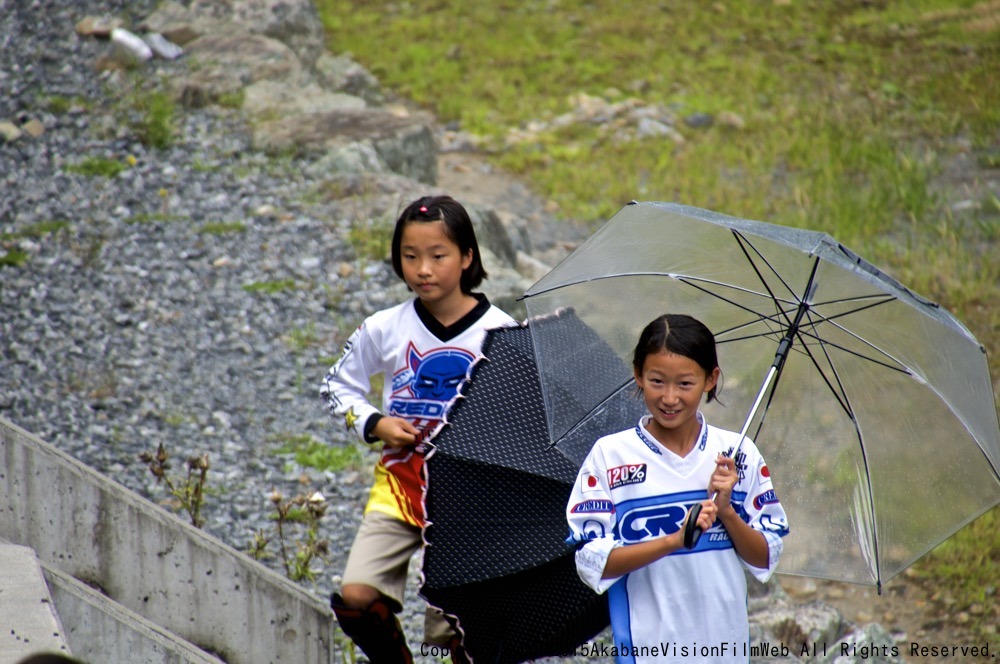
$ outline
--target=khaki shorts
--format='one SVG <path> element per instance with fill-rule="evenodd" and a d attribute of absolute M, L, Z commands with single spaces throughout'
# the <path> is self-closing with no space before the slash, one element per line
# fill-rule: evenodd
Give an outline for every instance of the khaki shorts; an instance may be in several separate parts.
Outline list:
<path fill-rule="evenodd" d="M 401 610 L 408 573 L 410 560 L 414 554 L 421 551 L 422 543 L 421 529 L 378 511 L 369 511 L 364 517 L 353 542 L 343 574 L 342 584 L 361 584 L 373 587 L 382 594 L 395 602 L 397 611 Z M 424 638 L 426 643 L 436 645 L 446 645 L 455 633 L 440 610 L 428 605 L 425 612 Z"/>

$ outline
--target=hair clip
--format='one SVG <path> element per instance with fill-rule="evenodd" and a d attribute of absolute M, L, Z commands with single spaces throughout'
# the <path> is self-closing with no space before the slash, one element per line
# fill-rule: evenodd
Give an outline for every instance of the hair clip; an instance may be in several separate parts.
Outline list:
<path fill-rule="evenodd" d="M 428 212 L 428 208 L 426 206 L 422 206 L 419 208 L 419 212 L 427 214 L 426 213 Z"/>

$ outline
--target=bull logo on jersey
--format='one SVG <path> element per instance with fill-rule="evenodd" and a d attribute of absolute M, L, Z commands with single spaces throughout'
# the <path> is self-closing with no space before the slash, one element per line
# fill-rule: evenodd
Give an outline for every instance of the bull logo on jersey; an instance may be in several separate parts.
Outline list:
<path fill-rule="evenodd" d="M 737 484 L 743 482 L 746 476 L 747 463 L 746 462 L 746 453 L 740 450 L 736 455 L 734 462 L 735 469 L 737 472 Z M 731 446 L 724 456 L 732 456 L 734 448 Z"/>
<path fill-rule="evenodd" d="M 449 347 L 432 350 L 422 356 L 411 343 L 406 354 L 406 366 L 394 375 L 392 385 L 393 391 L 389 404 L 389 414 L 410 420 L 417 428 L 429 432 L 444 417 L 448 404 L 457 396 L 459 387 L 466 378 L 475 355 L 462 349 Z"/>

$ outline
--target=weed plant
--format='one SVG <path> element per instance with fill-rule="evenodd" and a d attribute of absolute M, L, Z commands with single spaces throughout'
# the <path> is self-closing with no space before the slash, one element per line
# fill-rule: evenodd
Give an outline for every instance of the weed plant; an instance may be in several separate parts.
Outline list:
<path fill-rule="evenodd" d="M 289 499 L 276 490 L 269 498 L 275 511 L 275 530 L 282 564 L 288 579 L 298 582 L 314 582 L 320 570 L 313 565 L 317 560 L 325 563 L 329 550 L 329 542 L 319 536 L 321 520 L 329 506 L 324 496 L 317 490 L 308 495 L 299 495 Z M 257 531 L 248 553 L 257 561 L 269 556 L 268 547 L 272 539 L 264 531 Z M 293 531 L 297 525 L 305 530 L 294 536 Z"/>
<path fill-rule="evenodd" d="M 205 523 L 201 513 L 205 496 L 209 463 L 207 454 L 188 458 L 186 464 L 187 474 L 182 480 L 172 476 L 168 453 L 161 442 L 155 454 L 143 451 L 139 456 L 139 460 L 145 464 L 156 479 L 158 484 L 162 483 L 175 502 L 177 509 L 185 511 L 194 527 L 201 528 Z"/>
<path fill-rule="evenodd" d="M 172 144 L 174 136 L 174 126 L 175 104 L 172 98 L 168 93 L 158 90 L 149 91 L 143 90 L 137 85 L 132 95 L 132 104 L 136 112 L 135 117 L 132 122 L 132 127 L 141 143 L 148 147 L 160 149 L 168 147 Z"/>

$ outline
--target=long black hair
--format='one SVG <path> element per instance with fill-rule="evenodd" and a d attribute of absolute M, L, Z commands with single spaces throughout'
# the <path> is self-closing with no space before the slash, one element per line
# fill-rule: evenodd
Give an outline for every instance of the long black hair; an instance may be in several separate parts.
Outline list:
<path fill-rule="evenodd" d="M 703 323 L 693 317 L 682 314 L 664 314 L 651 321 L 643 330 L 633 352 L 633 368 L 637 375 L 642 373 L 647 356 L 664 350 L 689 358 L 697 363 L 709 375 L 719 366 L 714 335 Z M 708 403 L 716 398 L 718 385 L 712 387 L 707 396 Z"/>
<path fill-rule="evenodd" d="M 403 280 L 401 244 L 404 227 L 411 223 L 444 222 L 446 236 L 458 246 L 463 257 L 472 251 L 472 260 L 469 266 L 463 271 L 460 282 L 460 287 L 463 293 L 468 294 L 478 287 L 488 275 L 482 264 L 481 256 L 472 221 L 466 209 L 449 195 L 423 197 L 412 202 L 400 213 L 395 225 L 391 248 L 391 259 L 395 273 Z"/>

